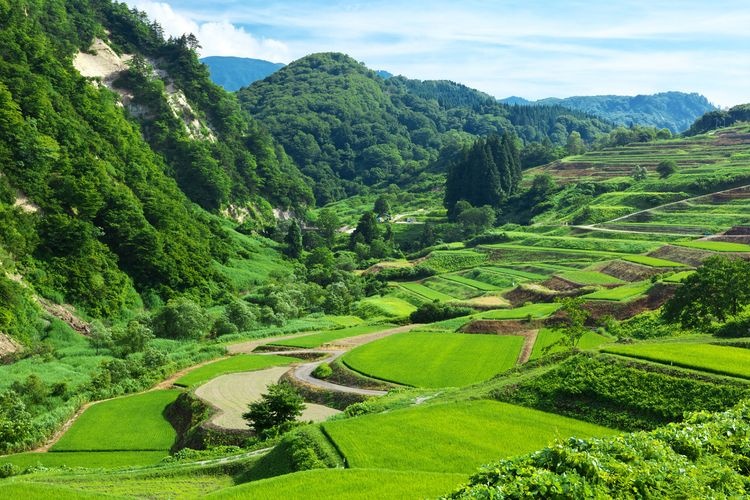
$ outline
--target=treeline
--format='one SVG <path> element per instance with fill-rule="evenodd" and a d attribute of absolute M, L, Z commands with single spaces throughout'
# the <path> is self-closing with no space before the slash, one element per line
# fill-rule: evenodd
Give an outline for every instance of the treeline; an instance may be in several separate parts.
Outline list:
<path fill-rule="evenodd" d="M 428 166 L 443 168 L 461 154 L 465 146 L 474 142 L 478 136 L 514 131 L 525 142 L 546 140 L 552 145 L 566 145 L 571 133 L 576 132 L 584 142 L 591 142 L 597 135 L 608 132 L 613 127 L 602 120 L 560 107 L 517 107 L 500 104 L 489 96 L 452 82 L 421 82 L 398 77 L 383 80 L 365 66 L 342 54 L 325 53 L 311 55 L 294 62 L 265 79 L 239 91 L 242 106 L 269 128 L 303 172 L 315 180 L 314 191 L 318 204 L 323 204 L 362 192 L 363 186 L 393 183 L 402 186 L 413 183 Z"/>
<path fill-rule="evenodd" d="M 720 128 L 730 126 L 738 122 L 746 121 L 750 121 L 750 104 L 742 104 L 733 107 L 727 110 L 720 110 L 708 112 L 696 120 L 688 130 L 683 134 L 686 136 L 692 136 L 708 132 Z"/>

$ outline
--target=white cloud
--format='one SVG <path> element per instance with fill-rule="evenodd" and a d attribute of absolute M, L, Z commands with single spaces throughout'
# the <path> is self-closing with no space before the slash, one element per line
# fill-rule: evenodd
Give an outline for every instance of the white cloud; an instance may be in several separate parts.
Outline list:
<path fill-rule="evenodd" d="M 199 22 L 194 20 L 182 13 L 176 11 L 167 3 L 147 0 L 135 2 L 134 6 L 148 15 L 152 19 L 158 22 L 163 28 L 166 35 L 176 37 L 192 32 L 199 40 L 201 47 L 199 51 L 201 56 L 233 56 L 257 58 L 277 62 L 290 62 L 289 50 L 286 44 L 278 40 L 267 38 L 257 38 L 243 28 L 224 20 L 207 22 Z"/>
<path fill-rule="evenodd" d="M 374 68 L 421 79 L 452 79 L 502 98 L 510 94 L 535 97 L 620 93 L 631 94 L 670 90 L 699 91 L 717 104 L 728 105 L 750 100 L 745 82 L 750 78 L 750 32 L 745 28 L 750 21 L 750 11 L 745 0 L 685 0 L 596 2 L 544 0 L 508 0 L 504 2 L 431 0 L 400 1 L 380 0 L 367 2 L 344 0 L 218 0 L 212 3 L 195 0 L 131 0 L 160 22 L 170 35 L 194 32 L 204 47 L 202 54 L 241 55 L 285 62 L 315 52 L 342 51 Z M 261 33 L 272 38 L 283 38 L 285 43 L 258 37 Z"/>

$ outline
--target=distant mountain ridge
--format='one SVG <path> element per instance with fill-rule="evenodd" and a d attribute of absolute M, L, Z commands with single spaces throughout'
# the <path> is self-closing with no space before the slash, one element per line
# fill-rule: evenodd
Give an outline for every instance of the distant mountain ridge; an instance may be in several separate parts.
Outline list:
<path fill-rule="evenodd" d="M 211 78 L 215 83 L 221 86 L 228 91 L 235 91 L 256 81 L 261 80 L 272 74 L 286 65 L 279 63 L 275 63 L 259 59 L 225 56 L 209 56 L 199 60 L 209 67 Z"/>
<path fill-rule="evenodd" d="M 500 99 L 500 102 L 511 105 L 550 105 L 554 104 L 589 113 L 623 126 L 640 125 L 669 129 L 673 133 L 680 133 L 688 129 L 696 119 L 708 112 L 718 109 L 709 102 L 707 98 L 700 94 L 671 91 L 649 95 L 623 96 L 612 95 L 590 96 L 577 96 L 565 98 L 548 98 L 532 101 L 516 96 Z"/>

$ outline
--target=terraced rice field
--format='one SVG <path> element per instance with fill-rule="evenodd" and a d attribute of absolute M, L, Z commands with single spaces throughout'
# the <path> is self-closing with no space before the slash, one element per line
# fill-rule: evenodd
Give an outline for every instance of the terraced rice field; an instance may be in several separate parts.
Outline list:
<path fill-rule="evenodd" d="M 665 282 L 678 283 L 694 273 L 696 271 L 683 271 L 674 274 L 663 279 Z"/>
<path fill-rule="evenodd" d="M 431 252 L 425 262 L 425 264 L 439 272 L 451 272 L 473 267 L 480 265 L 487 260 L 487 255 L 483 253 L 477 252 L 470 250 L 442 250 Z"/>
<path fill-rule="evenodd" d="M 705 240 L 698 240 L 694 241 L 674 243 L 675 245 L 692 248 L 717 252 L 750 252 L 750 245 L 739 243 Z"/>
<path fill-rule="evenodd" d="M 176 399 L 180 392 L 175 390 L 160 390 L 109 400 L 93 405 L 85 411 L 55 445 L 50 450 L 54 452 L 63 451 L 132 451 L 136 450 L 155 451 L 168 451 L 176 439 L 176 432 L 164 415 L 165 409 Z"/>
<path fill-rule="evenodd" d="M 318 347 L 324 344 L 345 338 L 372 333 L 377 331 L 386 330 L 394 325 L 386 324 L 379 325 L 362 325 L 348 328 L 319 332 L 302 336 L 273 342 L 271 345 L 287 347 L 312 348 Z"/>
<path fill-rule="evenodd" d="M 481 291 L 495 291 L 500 289 L 500 287 L 484 282 L 462 276 L 460 275 L 451 274 L 447 275 L 442 275 L 441 278 L 458 283 L 477 289 Z"/>
<path fill-rule="evenodd" d="M 663 259 L 642 255 L 634 255 L 630 256 L 625 256 L 621 259 L 627 261 L 652 267 L 685 267 L 685 265 L 681 263 Z"/>
<path fill-rule="evenodd" d="M 609 275 L 595 271 L 568 271 L 558 274 L 559 277 L 572 282 L 584 285 L 608 285 L 623 284 L 624 281 Z"/>
<path fill-rule="evenodd" d="M 446 302 L 456 300 L 456 297 L 451 296 L 441 292 L 432 289 L 419 283 L 405 282 L 407 283 L 398 283 L 398 286 L 409 292 L 429 301 L 437 300 L 441 302 Z"/>
<path fill-rule="evenodd" d="M 371 377 L 406 385 L 421 387 L 459 387 L 485 380 L 516 365 L 524 341 L 522 336 L 475 335 L 471 334 L 414 332 L 394 335 L 359 347 L 344 355 L 342 359 L 347 367 Z"/>
<path fill-rule="evenodd" d="M 750 349 L 704 344 L 673 343 L 646 343 L 631 345 L 615 345 L 604 347 L 604 352 L 631 357 L 713 373 L 750 379 Z"/>
<path fill-rule="evenodd" d="M 479 314 L 478 317 L 482 319 L 503 320 L 514 320 L 525 319 L 529 317 L 533 319 L 541 319 L 549 316 L 559 309 L 562 305 L 555 303 L 536 303 L 512 309 L 499 309 Z"/>
<path fill-rule="evenodd" d="M 549 329 L 543 329 L 538 332 L 536 341 L 534 345 L 530 360 L 537 359 L 549 354 L 565 350 L 565 347 L 559 346 L 546 350 L 550 346 L 556 343 L 562 338 L 562 334 L 557 331 Z M 584 334 L 576 347 L 583 350 L 592 349 L 608 342 L 615 340 L 590 331 Z"/>
<path fill-rule="evenodd" d="M 469 473 L 480 465 L 497 459 L 534 451 L 552 443 L 555 439 L 563 439 L 573 436 L 584 437 L 609 435 L 615 433 L 611 429 L 552 414 L 495 401 L 481 400 L 410 408 L 344 420 L 323 423 L 323 428 L 343 454 L 351 468 L 384 468 L 407 471 L 460 472 Z"/>
<path fill-rule="evenodd" d="M 479 296 L 484 293 L 482 290 L 477 287 L 458 281 L 447 278 L 448 275 L 440 275 L 442 276 L 432 277 L 423 281 L 423 285 L 433 290 L 458 299 L 464 300 Z"/>
<path fill-rule="evenodd" d="M 154 465 L 158 463 L 169 454 L 168 450 L 154 451 L 137 450 L 139 451 L 118 451 L 114 452 L 98 451 L 92 452 L 84 451 L 80 452 L 74 451 L 38 453 L 31 452 L 5 456 L 0 457 L 0 465 L 7 463 L 14 464 L 22 470 L 40 465 L 49 468 L 60 468 L 65 467 L 74 468 L 78 467 L 91 468 L 113 468 L 129 466 Z"/>
<path fill-rule="evenodd" d="M 220 491 L 205 498 L 221 499 L 228 498 L 237 499 L 242 498 L 299 500 L 337 498 L 369 500 L 391 498 L 437 498 L 452 491 L 466 480 L 466 474 L 366 469 L 315 469 L 258 481 L 254 481 Z"/>
<path fill-rule="evenodd" d="M 185 387 L 195 387 L 216 377 L 225 374 L 264 369 L 272 366 L 287 365 L 301 360 L 297 358 L 285 356 L 269 355 L 246 355 L 240 354 L 202 366 L 190 372 L 177 380 L 174 385 Z"/>
<path fill-rule="evenodd" d="M 416 307 L 407 301 L 395 296 L 388 295 L 384 296 L 376 296 L 364 298 L 360 302 L 359 309 L 365 309 L 372 314 L 368 314 L 369 317 L 378 316 L 385 316 L 391 318 L 400 318 L 409 316 L 412 312 L 416 310 Z"/>
<path fill-rule="evenodd" d="M 659 242 L 642 240 L 620 240 L 608 238 L 599 238 L 593 237 L 583 238 L 571 236 L 554 236 L 542 234 L 535 234 L 520 232 L 507 233 L 512 237 L 512 244 L 533 247 L 551 248 L 571 250 L 586 250 L 625 253 L 644 253 L 659 247 L 664 243 Z"/>
<path fill-rule="evenodd" d="M 652 285 L 649 281 L 644 282 L 638 282 L 614 288 L 602 290 L 589 294 L 583 295 L 582 298 L 589 300 L 599 300 L 623 302 L 631 300 L 640 296 L 647 292 Z"/>
<path fill-rule="evenodd" d="M 560 268 L 553 266 L 546 266 L 542 264 L 538 264 L 534 269 L 535 272 L 528 271 L 516 268 L 497 266 L 483 266 L 476 269 L 488 271 L 531 281 L 536 281 L 544 279 L 555 271 L 560 270 Z"/>

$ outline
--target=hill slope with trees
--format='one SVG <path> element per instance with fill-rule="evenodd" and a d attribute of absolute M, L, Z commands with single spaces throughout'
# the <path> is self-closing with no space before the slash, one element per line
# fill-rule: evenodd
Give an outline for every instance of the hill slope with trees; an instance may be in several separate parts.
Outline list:
<path fill-rule="evenodd" d="M 308 56 L 294 62 L 265 79 L 238 92 L 244 109 L 269 128 L 303 172 L 315 180 L 315 196 L 320 205 L 361 192 L 361 187 L 382 183 L 403 185 L 414 180 L 426 167 L 445 158 L 452 159 L 479 136 L 513 130 L 524 141 L 545 141 L 552 145 L 565 145 L 571 133 L 578 132 L 584 141 L 592 142 L 596 135 L 611 130 L 611 125 L 593 117 L 561 107 L 517 107 L 500 104 L 490 96 L 449 81 L 420 82 L 400 77 L 384 79 L 343 53 L 323 53 Z"/>
<path fill-rule="evenodd" d="M 232 289 L 216 267 L 242 255 L 252 260 L 252 251 L 241 246 L 213 213 L 232 205 L 244 213 L 248 229 L 274 224 L 272 207 L 303 206 L 313 199 L 297 169 L 265 130 L 241 111 L 234 97 L 210 82 L 207 69 L 197 61 L 194 42 L 188 36 L 164 41 L 160 27 L 124 4 L 97 0 L 74 2 L 28 0 L 14 3 L 0 2 L 0 47 L 0 240 L 3 331 L 16 332 L 21 339 L 30 334 L 34 309 L 19 284 L 5 277 L 5 272 L 32 285 L 41 295 L 80 306 L 89 316 L 104 318 L 120 317 L 125 311 L 185 293 L 200 301 L 216 300 Z M 94 41 L 111 51 L 132 55 L 130 66 L 112 82 L 84 78 L 72 65 L 78 54 L 91 54 Z"/>

